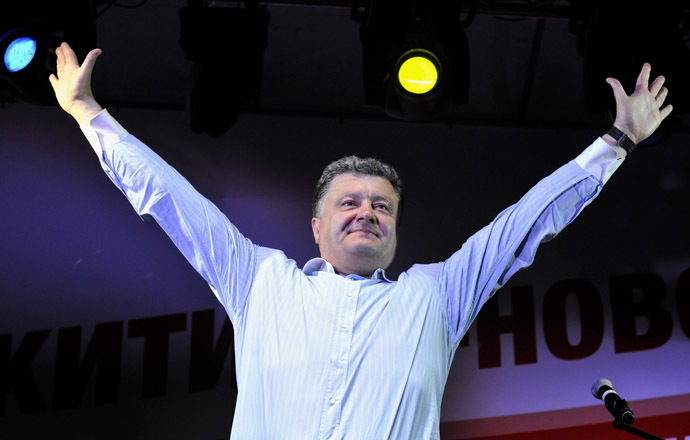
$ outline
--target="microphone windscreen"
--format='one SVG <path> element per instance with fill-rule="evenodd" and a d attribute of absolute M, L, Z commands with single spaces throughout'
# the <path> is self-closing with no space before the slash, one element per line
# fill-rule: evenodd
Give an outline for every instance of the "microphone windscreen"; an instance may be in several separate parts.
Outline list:
<path fill-rule="evenodd" d="M 601 400 L 605 391 L 608 389 L 614 390 L 611 381 L 605 378 L 600 378 L 593 384 L 591 389 L 592 395 L 596 398 Z"/>

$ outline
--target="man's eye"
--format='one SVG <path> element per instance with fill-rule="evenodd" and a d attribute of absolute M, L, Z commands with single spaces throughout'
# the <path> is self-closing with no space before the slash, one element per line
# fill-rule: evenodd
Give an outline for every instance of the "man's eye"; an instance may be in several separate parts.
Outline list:
<path fill-rule="evenodd" d="M 352 201 L 344 201 L 343 204 L 343 206 L 354 206 L 354 202 Z"/>
<path fill-rule="evenodd" d="M 390 211 L 390 209 L 387 205 L 383 204 L 378 204 L 374 206 L 376 207 L 374 208 L 379 209 L 386 211 Z"/>

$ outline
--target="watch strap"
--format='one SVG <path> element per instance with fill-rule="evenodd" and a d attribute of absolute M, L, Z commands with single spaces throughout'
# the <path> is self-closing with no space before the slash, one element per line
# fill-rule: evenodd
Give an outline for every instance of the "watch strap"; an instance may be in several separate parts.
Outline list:
<path fill-rule="evenodd" d="M 628 155 L 638 146 L 628 137 L 628 135 L 616 127 L 612 125 L 606 133 L 615 139 L 617 144 L 625 150 Z"/>

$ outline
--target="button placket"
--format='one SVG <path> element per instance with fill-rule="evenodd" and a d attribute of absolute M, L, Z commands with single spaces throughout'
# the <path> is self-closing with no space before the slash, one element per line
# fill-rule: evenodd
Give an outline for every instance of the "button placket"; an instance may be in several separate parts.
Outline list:
<path fill-rule="evenodd" d="M 355 321 L 356 306 L 361 283 L 358 282 L 348 290 L 343 299 L 341 312 L 338 316 L 339 322 L 336 323 L 337 328 L 334 340 L 334 344 L 328 376 L 326 394 L 326 404 L 322 418 L 320 438 L 330 438 L 334 433 L 339 425 L 342 407 L 342 399 L 345 393 L 347 382 L 347 371 L 352 343 L 353 325 Z"/>

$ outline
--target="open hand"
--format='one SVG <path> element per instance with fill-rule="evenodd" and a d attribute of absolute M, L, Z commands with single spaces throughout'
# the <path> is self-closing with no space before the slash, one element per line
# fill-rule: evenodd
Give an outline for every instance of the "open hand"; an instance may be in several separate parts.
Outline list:
<path fill-rule="evenodd" d="M 606 80 L 613 90 L 616 103 L 616 116 L 614 125 L 626 134 L 633 142 L 638 143 L 649 137 L 672 111 L 672 105 L 662 107 L 668 92 L 667 88 L 662 86 L 665 80 L 664 76 L 659 76 L 649 85 L 651 65 L 645 62 L 637 79 L 634 92 L 628 96 L 619 81 L 613 78 L 607 78 Z"/>
<path fill-rule="evenodd" d="M 91 90 L 91 76 L 97 57 L 103 52 L 99 49 L 94 49 L 88 53 L 82 65 L 79 64 L 76 54 L 68 44 L 63 42 L 56 50 L 57 60 L 57 75 L 51 74 L 49 78 L 59 104 L 63 110 L 74 117 L 80 125 L 87 122 L 103 109 L 96 101 Z"/>

